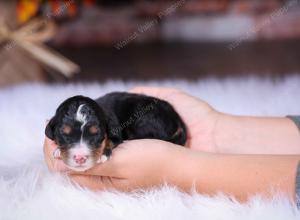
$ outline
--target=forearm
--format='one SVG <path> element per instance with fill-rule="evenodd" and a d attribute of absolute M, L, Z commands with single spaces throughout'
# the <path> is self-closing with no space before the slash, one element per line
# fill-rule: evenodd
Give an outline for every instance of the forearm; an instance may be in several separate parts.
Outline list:
<path fill-rule="evenodd" d="M 263 117 L 253 117 L 233 116 L 225 114 L 220 114 L 215 127 L 215 143 L 217 150 L 221 153 L 248 154 L 300 154 L 300 135 L 299 131 L 293 122 L 289 118 Z"/>
<path fill-rule="evenodd" d="M 181 161 L 186 161 L 186 162 L 175 168 L 174 172 L 170 172 L 171 176 L 171 182 L 188 192 L 194 185 L 198 192 L 213 195 L 219 192 L 234 196 L 240 200 L 246 200 L 250 195 L 261 194 L 267 197 L 268 196 L 275 192 L 280 192 L 288 195 L 290 199 L 295 199 L 295 182 L 297 166 L 300 160 L 300 156 L 278 156 L 256 155 L 231 155 L 202 153 L 190 151 L 191 152 L 186 151 L 183 159 L 181 155 Z M 173 164 L 180 164 L 179 160 Z"/>

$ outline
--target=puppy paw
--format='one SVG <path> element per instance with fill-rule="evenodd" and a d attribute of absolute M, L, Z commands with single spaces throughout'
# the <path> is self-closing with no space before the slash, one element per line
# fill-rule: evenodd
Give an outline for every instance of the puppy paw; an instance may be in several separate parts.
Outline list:
<path fill-rule="evenodd" d="M 98 159 L 97 163 L 103 163 L 107 161 L 107 159 L 108 161 L 110 157 L 105 156 L 107 155 L 103 155 Z"/>
<path fill-rule="evenodd" d="M 104 151 L 102 156 L 98 159 L 97 163 L 103 163 L 110 159 L 112 154 L 112 149 L 110 148 L 106 148 Z"/>
<path fill-rule="evenodd" d="M 105 155 L 102 155 L 100 159 L 102 163 L 106 162 L 109 158 Z"/>

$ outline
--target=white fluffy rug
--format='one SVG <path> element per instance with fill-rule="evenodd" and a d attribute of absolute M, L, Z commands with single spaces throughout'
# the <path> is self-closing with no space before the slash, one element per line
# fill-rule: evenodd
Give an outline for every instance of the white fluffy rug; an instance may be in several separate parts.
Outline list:
<path fill-rule="evenodd" d="M 213 198 L 198 194 L 190 195 L 184 194 L 171 187 L 165 187 L 144 193 L 128 194 L 113 192 L 102 192 L 96 193 L 74 187 L 61 177 L 49 174 L 43 161 L 42 146 L 44 135 L 45 120 L 50 118 L 59 103 L 69 96 L 80 94 L 96 97 L 111 91 L 125 90 L 135 85 L 147 84 L 142 82 L 125 83 L 121 82 L 110 82 L 102 84 L 72 85 L 26 85 L 2 89 L 0 91 L 0 135 L 1 139 L 0 154 L 0 220 L 28 219 L 32 220 L 61 219 L 84 220 L 93 219 L 175 219 L 216 219 L 220 220 L 251 219 L 280 219 L 284 220 L 293 219 L 300 219 L 300 212 L 284 198 L 278 196 L 266 202 L 257 197 L 245 204 L 241 204 L 231 199 L 220 195 Z M 252 78 L 244 79 L 210 80 L 195 82 L 173 81 L 159 82 L 152 82 L 151 85 L 170 86 L 180 88 L 207 101 L 219 110 L 236 114 L 259 115 L 274 115 L 283 116 L 287 114 L 300 114 L 299 90 L 300 86 L 300 77 L 293 76 L 280 81 L 260 80 Z"/>

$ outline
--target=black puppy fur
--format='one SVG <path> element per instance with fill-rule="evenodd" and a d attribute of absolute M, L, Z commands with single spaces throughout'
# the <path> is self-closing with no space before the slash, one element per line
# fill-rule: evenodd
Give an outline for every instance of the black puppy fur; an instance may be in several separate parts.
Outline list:
<path fill-rule="evenodd" d="M 91 150 L 96 152 L 95 158 L 101 156 L 100 154 L 105 154 L 108 158 L 111 154 L 113 149 L 125 140 L 142 139 L 158 139 L 171 142 L 183 146 L 186 142 L 186 126 L 178 114 L 168 102 L 152 97 L 147 96 L 122 92 L 113 92 L 94 100 L 87 97 L 77 96 L 70 98 L 63 102 L 58 108 L 55 115 L 48 124 L 45 131 L 47 137 L 55 141 L 59 146 L 62 151 L 63 156 L 67 154 L 70 149 L 83 138 Z M 82 129 L 83 123 L 75 119 L 80 105 L 82 105 L 81 113 L 85 115 L 85 127 Z M 99 147 L 105 145 L 101 151 Z"/>

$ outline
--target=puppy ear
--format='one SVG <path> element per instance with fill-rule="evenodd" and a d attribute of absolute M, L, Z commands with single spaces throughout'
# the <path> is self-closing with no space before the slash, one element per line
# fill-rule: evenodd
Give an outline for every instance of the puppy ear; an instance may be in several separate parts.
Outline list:
<path fill-rule="evenodd" d="M 56 124 L 55 119 L 55 117 L 53 117 L 48 123 L 45 130 L 45 134 L 49 139 L 54 140 L 54 132 Z"/>

